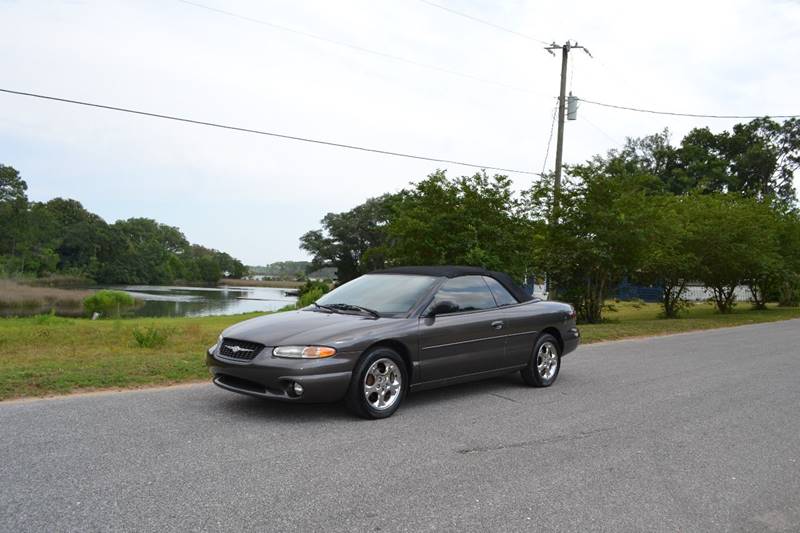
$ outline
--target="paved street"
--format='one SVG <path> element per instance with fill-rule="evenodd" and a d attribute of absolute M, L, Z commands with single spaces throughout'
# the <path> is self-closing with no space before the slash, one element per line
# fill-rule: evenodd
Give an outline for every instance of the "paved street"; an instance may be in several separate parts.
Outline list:
<path fill-rule="evenodd" d="M 411 395 L 393 418 L 375 422 L 352 419 L 341 405 L 305 406 L 271 403 L 240 396 L 205 385 L 0 404 L 0 531 L 78 531 L 101 530 L 185 531 L 246 530 L 271 531 L 520 530 L 800 531 L 800 320 L 779 323 L 585 346 L 566 358 L 558 383 L 545 391 L 524 387 L 518 375 Z"/>

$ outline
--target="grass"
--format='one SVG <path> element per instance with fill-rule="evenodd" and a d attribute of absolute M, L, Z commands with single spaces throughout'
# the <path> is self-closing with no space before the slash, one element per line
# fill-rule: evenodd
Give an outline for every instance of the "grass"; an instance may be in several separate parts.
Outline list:
<path fill-rule="evenodd" d="M 204 363 L 204 351 L 214 343 L 220 331 L 230 325 L 260 313 L 246 315 L 193 318 L 141 318 L 93 321 L 47 315 L 25 318 L 0 318 L 0 400 L 100 389 L 163 385 L 209 379 Z M 800 317 L 800 308 L 771 308 L 765 311 L 753 311 L 743 303 L 730 315 L 718 315 L 709 304 L 693 306 L 683 318 L 668 320 L 658 318 L 660 308 L 656 304 L 614 304 L 617 312 L 607 312 L 605 323 L 581 326 L 583 342 L 588 343 L 632 337 L 656 335 L 780 320 Z"/>
<path fill-rule="evenodd" d="M 46 315 L 34 317 L 0 319 L 0 400 L 18 397 L 39 396 L 105 388 L 122 388 L 179 383 L 208 378 L 208 373 L 204 365 L 204 351 L 215 342 L 221 330 L 234 323 L 258 314 L 233 316 L 193 318 L 142 318 L 94 321 Z M 133 332 L 137 332 L 144 337 L 141 348 Z"/>
<path fill-rule="evenodd" d="M 800 308 L 781 308 L 771 304 L 767 310 L 759 311 L 753 310 L 749 303 L 739 303 L 733 313 L 725 315 L 719 314 L 712 304 L 703 302 L 693 305 L 677 319 L 660 319 L 661 307 L 657 304 L 641 304 L 622 302 L 612 304 L 616 312 L 604 311 L 604 322 L 597 324 L 584 324 L 579 326 L 582 334 L 582 342 L 589 343 L 635 337 L 664 335 L 691 331 L 800 318 Z"/>
<path fill-rule="evenodd" d="M 37 287 L 66 288 L 64 289 L 84 288 L 95 284 L 91 279 L 85 277 L 59 274 L 60 275 L 52 275 L 44 277 L 18 277 L 13 279 L 16 283 Z"/>
<path fill-rule="evenodd" d="M 25 285 L 8 280 L 0 280 L 0 315 L 29 314 L 54 310 L 59 314 L 79 316 L 83 313 L 82 303 L 84 298 L 92 294 L 92 291 L 82 290 L 71 290 L 49 287 L 42 287 Z"/>

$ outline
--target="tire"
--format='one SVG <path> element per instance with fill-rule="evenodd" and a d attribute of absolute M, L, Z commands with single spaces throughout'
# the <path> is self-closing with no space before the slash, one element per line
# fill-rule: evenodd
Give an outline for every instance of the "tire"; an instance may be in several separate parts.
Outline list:
<path fill-rule="evenodd" d="M 353 414 L 368 419 L 378 419 L 390 417 L 400 406 L 408 388 L 408 377 L 405 363 L 400 355 L 391 348 L 379 346 L 366 352 L 357 365 L 353 373 L 349 387 L 345 397 L 347 407 Z"/>
<path fill-rule="evenodd" d="M 535 387 L 547 387 L 553 384 L 558 376 L 560 369 L 561 354 L 560 345 L 557 339 L 553 336 L 549 334 L 543 334 L 537 340 L 529 364 L 521 370 L 521 374 L 522 378 L 527 385 Z"/>

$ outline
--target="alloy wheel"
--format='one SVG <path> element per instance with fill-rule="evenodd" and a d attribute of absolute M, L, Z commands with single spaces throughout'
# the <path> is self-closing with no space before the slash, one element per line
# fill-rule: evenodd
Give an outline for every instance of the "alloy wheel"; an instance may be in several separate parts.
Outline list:
<path fill-rule="evenodd" d="M 382 358 L 377 360 L 369 367 L 364 376 L 363 385 L 364 396 L 368 404 L 374 409 L 381 411 L 389 409 L 399 400 L 402 387 L 402 375 L 395 362 L 387 358 Z"/>
<path fill-rule="evenodd" d="M 536 363 L 538 375 L 544 380 L 548 380 L 552 379 L 556 372 L 558 367 L 558 348 L 551 342 L 548 341 L 541 344 L 537 354 Z"/>

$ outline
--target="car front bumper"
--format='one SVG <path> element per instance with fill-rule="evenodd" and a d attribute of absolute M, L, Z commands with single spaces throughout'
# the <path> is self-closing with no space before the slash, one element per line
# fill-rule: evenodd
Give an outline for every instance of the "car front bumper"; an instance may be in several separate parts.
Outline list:
<path fill-rule="evenodd" d="M 220 356 L 216 350 L 206 352 L 206 364 L 212 374 L 214 384 L 226 390 L 257 397 L 293 402 L 314 403 L 336 402 L 343 398 L 350 383 L 353 369 L 360 355 L 356 352 L 341 352 L 332 357 L 321 359 L 296 359 L 273 357 L 271 347 L 267 347 L 251 361 L 234 361 Z M 303 386 L 303 394 L 298 396 L 292 391 L 295 382 Z"/>

